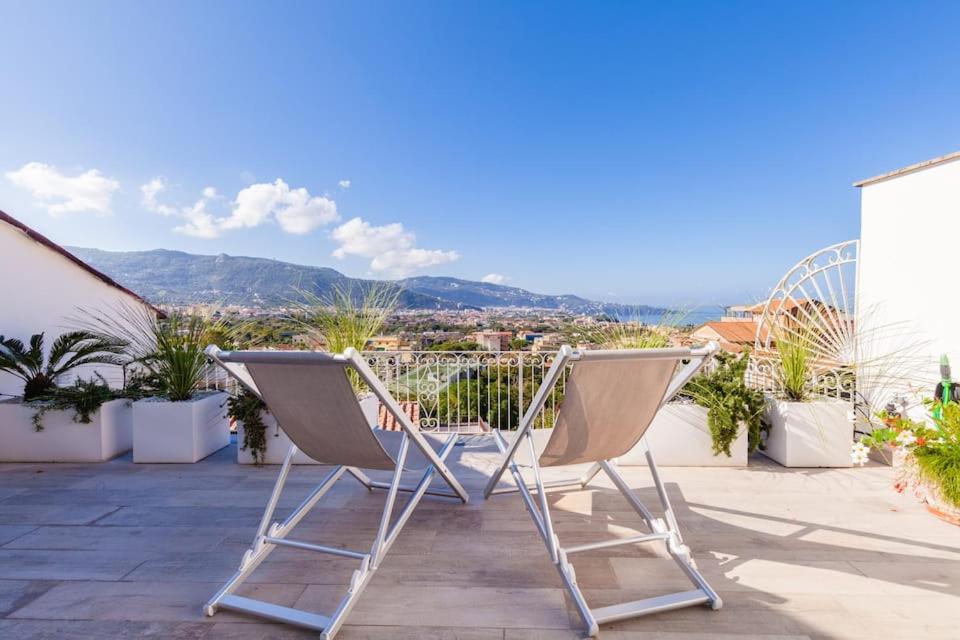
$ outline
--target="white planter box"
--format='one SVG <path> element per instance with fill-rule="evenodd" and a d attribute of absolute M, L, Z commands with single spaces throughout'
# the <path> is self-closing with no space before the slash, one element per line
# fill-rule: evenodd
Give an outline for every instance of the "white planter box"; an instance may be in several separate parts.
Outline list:
<path fill-rule="evenodd" d="M 849 417 L 850 403 L 838 400 L 819 400 L 808 402 L 795 402 L 768 397 L 765 415 L 771 427 L 765 441 L 766 448 L 761 451 L 767 456 L 786 467 L 852 467 L 850 452 L 853 440 L 854 426 Z"/>
<path fill-rule="evenodd" d="M 229 425 L 226 413 L 227 394 L 222 392 L 196 394 L 193 399 L 181 402 L 172 402 L 157 398 L 147 398 L 133 403 L 133 459 L 135 463 L 193 463 L 228 445 L 230 441 Z"/>
<path fill-rule="evenodd" d="M 671 404 L 663 408 L 655 418 L 644 437 L 647 444 L 653 452 L 655 461 L 658 466 L 747 466 L 748 437 L 745 428 L 731 445 L 731 458 L 724 455 L 714 456 L 712 452 L 712 439 L 707 426 L 707 409 L 693 404 Z M 626 466 L 647 466 L 647 461 L 641 443 L 617 460 L 618 464 Z M 533 435 L 537 451 L 542 451 L 552 433 L 552 429 L 535 429 Z M 523 445 L 518 450 L 517 462 L 521 464 L 529 464 L 528 446 Z M 516 432 L 501 432 L 510 441 Z"/>
<path fill-rule="evenodd" d="M 261 416 L 266 428 L 266 448 L 263 455 L 263 464 L 282 464 L 292 443 L 282 429 L 278 430 L 276 418 L 268 412 L 263 412 Z M 244 435 L 244 421 L 237 421 L 237 463 L 242 464 L 253 464 L 254 460 L 250 450 L 242 450 Z M 376 426 L 379 402 L 375 396 L 367 396 L 360 401 L 362 410 L 372 427 Z M 298 451 L 293 458 L 293 464 L 323 464 L 305 455 L 302 451 Z"/>
<path fill-rule="evenodd" d="M 108 460 L 129 450 L 132 446 L 132 408 L 129 400 L 118 399 L 106 402 L 91 417 L 91 423 L 85 424 L 72 421 L 75 414 L 73 410 L 50 411 L 44 414 L 42 421 L 43 431 L 37 432 L 32 420 L 36 408 L 16 402 L 0 402 L 0 462 L 99 462 Z"/>
<path fill-rule="evenodd" d="M 742 467 L 748 464 L 748 435 L 746 427 L 742 428 L 737 437 L 731 444 L 729 457 L 724 453 L 713 455 L 712 438 L 707 423 L 708 409 L 695 404 L 674 403 L 664 406 L 657 414 L 644 437 L 645 442 L 652 452 L 658 466 L 703 466 Z M 622 465 L 647 465 L 646 458 L 641 444 L 617 460 Z"/>

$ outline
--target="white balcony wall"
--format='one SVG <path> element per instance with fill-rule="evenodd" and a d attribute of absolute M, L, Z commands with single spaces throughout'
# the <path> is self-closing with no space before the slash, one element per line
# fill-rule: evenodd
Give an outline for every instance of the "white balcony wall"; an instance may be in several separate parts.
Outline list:
<path fill-rule="evenodd" d="M 0 221 L 0 335 L 21 339 L 26 343 L 32 334 L 44 332 L 47 351 L 58 335 L 70 329 L 68 317 L 76 315 L 78 308 L 106 312 L 123 304 L 140 304 L 132 296 L 104 282 L 52 249 L 36 242 L 16 227 Z M 9 395 L 21 395 L 23 386 L 18 379 L 8 374 L 0 373 L 0 401 Z M 112 382 L 121 381 L 122 375 L 118 367 L 101 366 L 96 369 Z M 94 373 L 91 367 L 76 373 L 86 379 Z"/>
<path fill-rule="evenodd" d="M 875 408 L 900 393 L 931 397 L 938 377 L 938 359 L 941 354 L 949 355 L 956 377 L 960 377 L 960 293 L 956 284 L 960 254 L 960 162 L 958 158 L 875 182 L 863 184 L 861 198 L 861 236 L 858 290 L 858 333 L 862 336 L 858 385 L 870 398 Z"/>

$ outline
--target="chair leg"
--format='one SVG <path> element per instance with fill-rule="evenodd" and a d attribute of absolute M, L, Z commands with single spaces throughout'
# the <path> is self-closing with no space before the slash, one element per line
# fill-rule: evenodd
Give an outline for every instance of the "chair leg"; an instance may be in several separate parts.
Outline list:
<path fill-rule="evenodd" d="M 508 468 L 527 509 L 544 542 L 552 561 L 576 607 L 588 634 L 595 637 L 599 631 L 599 624 L 695 605 L 708 604 L 714 609 L 722 607 L 722 601 L 696 567 L 689 550 L 683 543 L 674 513 L 651 453 L 647 450 L 647 455 L 656 488 L 664 509 L 664 518 L 657 518 L 642 502 L 619 473 L 613 461 L 601 461 L 592 467 L 581 478 L 588 482 L 601 470 L 607 474 L 628 502 L 650 527 L 652 533 L 633 537 L 584 544 L 571 547 L 562 547 L 559 538 L 555 533 L 545 493 L 547 485 L 543 482 L 537 459 L 533 458 L 534 481 L 532 486 L 525 481 L 516 462 L 511 459 Z M 590 608 L 577 582 L 575 570 L 569 559 L 570 554 L 617 546 L 646 542 L 664 542 L 671 557 L 697 589 L 594 609 Z M 530 490 L 535 490 L 538 495 L 536 500 Z"/>
<path fill-rule="evenodd" d="M 722 606 L 722 600 L 699 571 L 693 558 L 689 547 L 685 545 L 669 498 L 660 476 L 651 450 L 647 446 L 645 453 L 657 493 L 664 512 L 664 519 L 659 519 L 654 517 L 646 506 L 642 503 L 617 470 L 615 465 L 610 461 L 601 462 L 602 467 L 626 499 L 647 522 L 655 534 L 665 534 L 664 543 L 669 554 L 688 578 L 706 598 L 713 609 L 718 611 Z"/>
<path fill-rule="evenodd" d="M 281 468 L 251 548 L 245 552 L 239 569 L 204 606 L 205 615 L 212 616 L 221 608 L 238 611 L 319 631 L 324 639 L 331 640 L 339 630 L 413 511 L 427 492 L 430 483 L 437 473 L 433 464 L 426 469 L 393 524 L 391 519 L 400 485 L 404 462 L 409 448 L 409 440 L 405 438 L 383 510 L 377 535 L 368 553 L 287 539 L 288 534 L 346 472 L 361 480 L 350 467 L 336 466 L 283 522 L 270 523 L 289 473 L 293 456 L 298 449 L 292 447 Z M 277 546 L 282 546 L 350 558 L 360 562 L 360 566 L 353 574 L 347 592 L 331 616 L 326 616 L 234 595 L 234 593 Z M 450 439 L 438 455 L 439 460 L 446 460 L 453 448 L 456 439 Z"/>

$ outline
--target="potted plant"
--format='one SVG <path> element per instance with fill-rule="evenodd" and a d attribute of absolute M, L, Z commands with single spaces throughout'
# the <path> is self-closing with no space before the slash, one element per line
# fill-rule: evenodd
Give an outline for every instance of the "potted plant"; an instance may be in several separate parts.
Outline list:
<path fill-rule="evenodd" d="M 819 332 L 814 323 L 799 319 L 787 327 L 778 327 L 776 333 L 777 362 L 780 394 L 767 396 L 765 419 L 769 426 L 762 451 L 767 456 L 786 467 L 848 467 L 852 464 L 849 454 L 854 432 L 851 402 L 836 398 L 815 397 L 815 381 L 820 370 L 835 368 L 835 363 L 821 362 L 815 357 Z"/>
<path fill-rule="evenodd" d="M 648 442 L 657 455 L 657 459 L 674 466 L 747 466 L 748 456 L 762 446 L 762 435 L 767 428 L 763 421 L 765 402 L 763 393 L 747 386 L 745 378 L 746 369 L 749 362 L 749 350 L 739 356 L 722 352 L 718 353 L 709 369 L 692 379 L 681 391 L 677 399 L 663 407 L 654 420 L 647 435 Z"/>
<path fill-rule="evenodd" d="M 112 390 L 102 377 L 90 381 L 78 380 L 68 387 L 58 387 L 57 380 L 80 367 L 99 364 L 119 365 L 123 344 L 86 331 L 72 331 L 59 336 L 45 354 L 43 333 L 31 336 L 28 346 L 19 340 L 0 336 L 0 370 L 22 379 L 24 383 L 23 397 L 0 402 L 0 461 L 25 462 L 95 462 L 107 460 L 130 449 L 132 442 L 132 408 L 123 391 Z"/>
<path fill-rule="evenodd" d="M 909 488 L 933 515 L 960 526 L 960 405 L 950 402 L 942 405 L 939 415 L 931 415 L 932 427 L 925 423 L 898 416 L 887 422 L 889 426 L 878 428 L 853 445 L 850 455 L 852 463 L 862 466 L 867 462 L 869 449 L 876 449 L 883 453 L 890 448 L 894 450 L 894 466 L 896 470 L 895 489 L 902 493 Z"/>
<path fill-rule="evenodd" d="M 198 461 L 229 444 L 230 438 L 226 409 L 228 395 L 224 392 L 203 388 L 208 366 L 204 350 L 213 335 L 220 333 L 222 326 L 203 317 L 172 311 L 160 318 L 141 307 L 121 305 L 107 314 L 81 311 L 81 323 L 95 332 L 125 344 L 124 355 L 128 369 L 139 372 L 145 387 L 144 398 L 133 403 L 133 460 L 137 463 L 190 463 Z"/>
<path fill-rule="evenodd" d="M 134 427 L 133 458 L 136 463 L 195 463 L 230 443 L 229 422 L 226 415 L 227 393 L 220 391 L 202 389 L 208 366 L 204 350 L 208 342 L 211 323 L 199 316 L 188 316 L 175 312 L 162 319 L 152 321 L 152 340 L 156 346 L 154 351 L 137 361 L 150 372 L 155 394 L 134 403 Z"/>

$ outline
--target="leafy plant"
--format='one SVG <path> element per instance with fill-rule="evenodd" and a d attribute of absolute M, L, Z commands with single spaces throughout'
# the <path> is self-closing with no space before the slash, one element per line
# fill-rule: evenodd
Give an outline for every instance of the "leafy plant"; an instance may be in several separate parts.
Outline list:
<path fill-rule="evenodd" d="M 867 459 L 866 453 L 869 448 L 884 449 L 890 446 L 897 446 L 915 460 L 918 479 L 933 485 L 944 499 L 956 508 L 960 508 L 960 404 L 950 402 L 943 404 L 940 417 L 932 416 L 934 427 L 902 417 L 886 420 L 891 426 L 877 429 L 854 444 L 851 454 L 854 463 L 864 465 Z"/>
<path fill-rule="evenodd" d="M 586 332 L 585 337 L 587 341 L 607 349 L 632 349 L 663 348 L 671 346 L 671 335 L 682 324 L 687 312 L 681 311 L 665 312 L 653 323 L 647 323 L 639 308 L 633 312 L 604 323 L 594 330 Z"/>
<path fill-rule="evenodd" d="M 24 381 L 24 400 L 29 401 L 49 393 L 56 387 L 58 378 L 71 370 L 84 365 L 95 364 L 121 365 L 123 361 L 120 356 L 124 348 L 124 342 L 87 331 L 76 330 L 62 334 L 52 343 L 48 356 L 44 356 L 44 333 L 34 334 L 29 341 L 29 347 L 17 339 L 0 336 L 0 371 L 6 371 Z"/>
<path fill-rule="evenodd" d="M 762 446 L 761 433 L 770 428 L 762 422 L 765 400 L 762 392 L 748 387 L 745 381 L 746 370 L 749 360 L 749 350 L 738 356 L 721 352 L 715 356 L 715 368 L 692 379 L 683 389 L 682 394 L 708 410 L 708 424 L 711 434 L 714 455 L 725 454 L 731 456 L 730 448 L 743 426 L 748 430 L 748 451 L 752 453 Z"/>
<path fill-rule="evenodd" d="M 811 363 L 813 356 L 811 336 L 811 329 L 800 323 L 789 327 L 779 326 L 775 330 L 779 369 L 780 384 L 787 399 L 795 401 L 804 401 L 808 398 L 810 389 L 808 381 L 811 373 Z"/>
<path fill-rule="evenodd" d="M 104 403 L 116 399 L 123 398 L 134 400 L 144 397 L 143 389 L 138 382 L 143 378 L 137 377 L 131 378 L 135 382 L 122 389 L 111 388 L 103 376 L 97 373 L 94 378 L 88 380 L 78 379 L 71 385 L 63 387 L 56 387 L 31 402 L 37 407 L 32 419 L 36 431 L 43 431 L 43 416 L 50 411 L 62 411 L 71 410 L 75 413 L 72 418 L 75 423 L 89 424 L 93 416 Z"/>
<path fill-rule="evenodd" d="M 204 350 L 212 338 L 223 337 L 223 323 L 209 318 L 172 311 L 161 319 L 144 307 L 124 304 L 108 313 L 97 314 L 81 311 L 80 323 L 88 330 L 124 345 L 122 352 L 126 370 L 146 372 L 142 379 L 155 393 L 175 402 L 189 400 L 202 385 L 207 367 Z"/>
<path fill-rule="evenodd" d="M 263 463 L 263 457 L 267 447 L 266 442 L 266 426 L 262 418 L 262 412 L 268 409 L 265 403 L 258 396 L 244 389 L 239 395 L 231 397 L 228 401 L 228 416 L 235 420 L 243 422 L 244 428 L 244 438 L 241 444 L 241 450 L 249 449 L 254 460 L 254 464 L 259 465 Z"/>
<path fill-rule="evenodd" d="M 363 287 L 335 286 L 329 298 L 321 298 L 307 290 L 297 290 L 303 299 L 297 306 L 299 320 L 309 333 L 325 345 L 329 352 L 340 353 L 350 347 L 362 352 L 369 341 L 380 333 L 389 317 L 396 308 L 401 289 L 392 285 L 371 284 Z M 353 370 L 348 372 L 355 391 L 362 392 L 364 387 Z"/>

